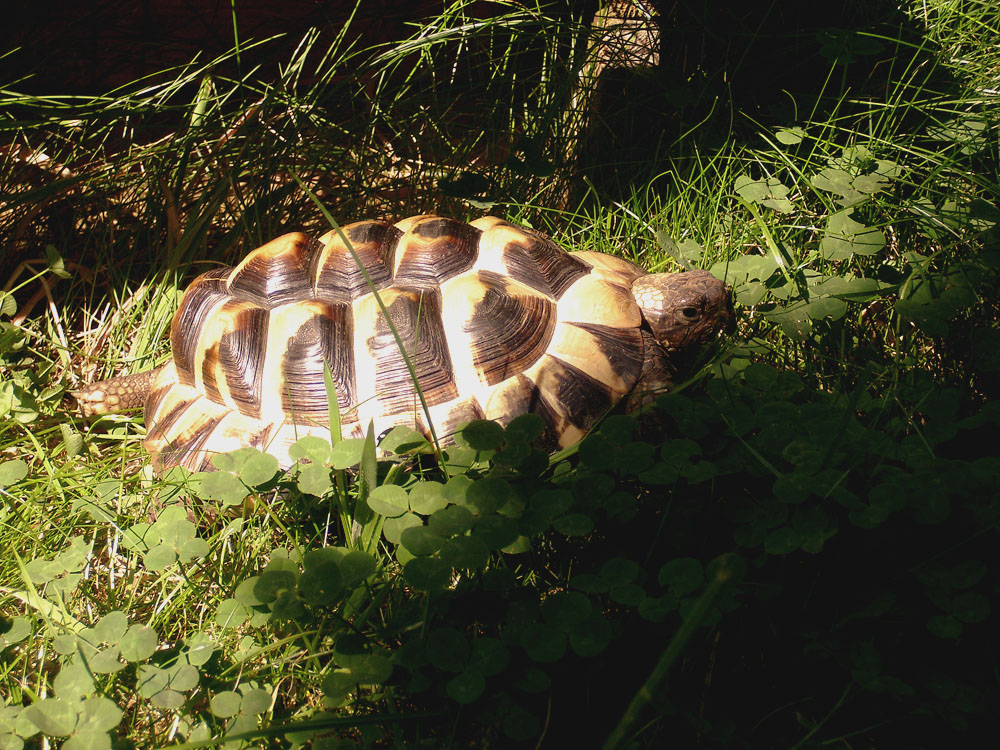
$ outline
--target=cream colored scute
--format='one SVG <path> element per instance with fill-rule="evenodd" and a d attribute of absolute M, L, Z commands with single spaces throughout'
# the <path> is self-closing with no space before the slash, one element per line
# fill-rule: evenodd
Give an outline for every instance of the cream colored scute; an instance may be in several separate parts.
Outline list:
<path fill-rule="evenodd" d="M 203 345 L 205 341 L 203 334 L 204 329 L 198 330 L 199 323 L 214 320 L 218 310 L 231 302 L 232 298 L 218 297 L 203 311 L 191 306 L 196 298 L 189 287 L 182 299 L 180 308 L 171 323 L 171 341 L 175 346 L 174 353 L 177 357 L 176 345 L 179 341 L 183 350 L 190 353 L 190 373 L 195 384 L 202 382 L 201 368 L 204 360 Z M 196 340 L 191 342 L 193 336 Z"/>
<path fill-rule="evenodd" d="M 354 358 L 358 405 L 357 412 L 358 422 L 364 426 L 381 413 L 382 408 L 376 390 L 376 362 L 375 357 L 368 344 L 369 340 L 376 335 L 378 319 L 382 317 L 382 313 L 374 294 L 368 294 L 359 299 L 353 304 L 354 326 Z M 387 310 L 400 293 L 397 289 L 390 287 L 379 292 L 379 297 Z"/>
<path fill-rule="evenodd" d="M 234 331 L 237 327 L 237 317 L 243 312 L 262 308 L 251 302 L 241 301 L 231 298 L 214 309 L 212 315 L 206 317 L 205 324 L 201 330 L 193 364 L 195 387 L 204 393 L 205 387 L 204 370 L 209 351 L 217 351 L 223 335 Z M 229 388 L 228 373 L 224 372 L 220 362 L 217 360 L 211 364 L 222 404 L 232 409 L 238 410 L 238 406 Z"/>
<path fill-rule="evenodd" d="M 509 418 L 512 411 L 520 411 L 523 405 L 527 404 L 530 394 L 522 386 L 522 381 L 518 378 L 523 376 L 516 375 L 493 386 L 480 401 L 484 405 L 485 419 L 496 419 Z M 532 385 L 529 379 L 527 385 Z"/>
<path fill-rule="evenodd" d="M 614 283 L 628 287 L 636 277 L 646 275 L 646 271 L 628 261 L 611 255 L 590 251 L 571 252 L 571 257 L 580 260 L 592 267 L 596 275 Z"/>
<path fill-rule="evenodd" d="M 579 279 L 568 289 L 559 301 L 557 309 L 558 321 L 583 322 L 620 328 L 638 328 L 641 324 L 641 312 L 628 290 L 607 282 L 596 275 L 590 274 Z"/>
<path fill-rule="evenodd" d="M 548 353 L 586 373 L 606 385 L 619 396 L 627 392 L 633 384 L 625 381 L 615 370 L 612 364 L 601 349 L 597 338 L 587 331 L 568 323 L 560 323 L 556 328 L 555 333 L 548 349 Z"/>
<path fill-rule="evenodd" d="M 409 231 L 418 223 L 428 219 L 437 219 L 442 217 L 431 214 L 421 214 L 402 219 L 394 224 L 396 228 L 405 233 Z"/>
<path fill-rule="evenodd" d="M 155 394 L 162 392 L 168 392 L 180 388 L 179 384 L 177 370 L 173 360 L 162 367 L 152 385 L 150 392 L 150 399 Z M 161 415 L 159 407 L 153 412 L 153 416 L 158 420 Z M 198 393 L 193 388 L 191 392 Z M 150 405 L 147 401 L 147 410 Z"/>
<path fill-rule="evenodd" d="M 471 223 L 475 227 L 483 232 L 479 242 L 479 254 L 472 270 L 477 271 L 487 271 L 507 276 L 508 270 L 504 262 L 504 251 L 509 241 L 524 241 L 524 234 L 517 232 L 511 233 L 510 228 L 494 217 L 484 217 Z"/>
<path fill-rule="evenodd" d="M 327 303 L 316 300 L 305 300 L 280 306 L 271 310 L 269 323 L 261 392 L 261 409 L 260 418 L 262 422 L 279 423 L 285 418 L 282 406 L 285 386 L 283 363 L 287 348 L 287 343 L 303 325 L 316 316 L 332 317 L 330 307 Z M 313 367 L 315 377 L 321 382 L 323 378 L 323 362 L 321 358 Z"/>
<path fill-rule="evenodd" d="M 445 323 L 445 329 L 452 365 L 454 381 L 460 394 L 481 396 L 489 386 L 475 366 L 474 361 L 475 342 L 462 323 L 472 319 L 476 306 L 487 292 L 489 288 L 479 280 L 474 272 L 466 272 L 441 284 L 442 300 L 442 318 Z"/>
<path fill-rule="evenodd" d="M 242 295 L 262 296 L 268 307 L 280 302 L 287 302 L 300 296 L 313 286 L 309 270 L 312 241 L 306 234 L 290 233 L 268 243 L 250 253 L 228 276 L 227 289 L 238 297 Z"/>
<path fill-rule="evenodd" d="M 197 453 L 193 453 L 185 459 L 185 465 L 193 469 L 199 468 L 205 461 L 210 461 L 212 457 L 217 454 L 231 452 L 247 445 L 249 437 L 259 432 L 264 426 L 260 422 L 235 411 L 227 413 L 217 425 L 213 428 L 210 436 L 203 444 L 204 448 Z"/>
<path fill-rule="evenodd" d="M 445 439 L 451 436 L 459 426 L 480 417 L 484 412 L 478 399 L 474 396 L 467 396 L 463 394 L 459 399 L 429 407 L 428 411 L 430 415 L 431 423 L 439 440 Z M 409 421 L 396 423 L 408 425 Z"/>
<path fill-rule="evenodd" d="M 509 226 L 509 224 L 504 220 L 495 216 L 484 216 L 469 223 L 473 226 L 485 232 L 498 225 Z"/>
<path fill-rule="evenodd" d="M 555 423 L 552 425 L 560 448 L 567 447 L 579 441 L 586 434 L 586 430 L 579 428 L 570 422 L 566 406 L 558 397 L 558 388 L 560 384 L 558 374 L 564 369 L 559 360 L 549 355 L 544 355 L 536 365 L 524 373 L 535 385 L 555 416 Z"/>
<path fill-rule="evenodd" d="M 414 237 L 412 233 L 415 226 L 427 220 L 435 220 L 441 218 L 433 215 L 420 215 L 407 218 L 398 222 L 394 226 L 404 233 L 397 245 L 392 271 L 392 276 L 396 276 L 403 261 L 409 255 L 419 254 L 421 245 L 427 244 L 427 240 Z"/>
<path fill-rule="evenodd" d="M 230 281 L 234 279 L 250 265 L 263 257 L 270 259 L 277 259 L 286 256 L 293 256 L 297 259 L 301 253 L 301 249 L 308 245 L 311 241 L 309 236 L 300 232 L 292 232 L 281 236 L 252 251 L 234 268 L 228 277 Z"/>
<path fill-rule="evenodd" d="M 154 456 L 175 446 L 185 448 L 193 435 L 207 423 L 233 413 L 243 417 L 236 412 L 232 412 L 226 407 L 209 400 L 192 387 L 182 385 L 174 381 L 165 391 L 154 390 L 153 393 L 162 393 L 162 398 L 158 399 L 151 414 L 146 417 L 151 426 L 147 437 L 144 442 L 144 447 Z M 175 412 L 175 418 L 165 428 L 159 426 L 165 418 Z M 198 465 L 185 460 L 182 465 L 197 471 Z M 157 383 L 169 383 L 170 379 L 161 373 Z"/>

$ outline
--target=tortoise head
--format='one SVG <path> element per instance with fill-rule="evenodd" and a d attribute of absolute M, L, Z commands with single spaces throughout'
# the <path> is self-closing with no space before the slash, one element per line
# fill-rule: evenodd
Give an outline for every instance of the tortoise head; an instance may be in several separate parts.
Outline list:
<path fill-rule="evenodd" d="M 712 340 L 720 330 L 732 330 L 734 319 L 732 296 L 725 284 L 703 269 L 684 272 L 649 274 L 636 279 L 632 287 L 634 297 L 657 340 L 669 351 L 693 348 Z"/>

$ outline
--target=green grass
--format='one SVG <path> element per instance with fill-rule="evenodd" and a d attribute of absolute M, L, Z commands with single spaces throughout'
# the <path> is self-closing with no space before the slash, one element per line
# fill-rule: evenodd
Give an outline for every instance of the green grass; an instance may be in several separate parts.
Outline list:
<path fill-rule="evenodd" d="M 892 9 L 845 2 L 851 29 L 796 27 L 778 9 L 704 24 L 676 9 L 664 20 L 660 68 L 608 75 L 581 91 L 587 22 L 558 7 L 495 6 L 487 19 L 463 2 L 413 26 L 410 39 L 371 50 L 330 28 L 299 39 L 244 40 L 226 56 L 159 73 L 98 97 L 32 93 L 29 79 L 0 91 L 0 189 L 4 279 L 11 292 L 0 299 L 0 541 L 11 553 L 0 558 L 0 745 L 100 748 L 120 739 L 145 748 L 242 737 L 253 747 L 582 746 L 605 746 L 935 747 L 985 728 L 998 693 L 993 639 L 1000 464 L 996 460 L 998 313 L 1000 17 L 990 2 L 932 0 Z M 80 420 L 65 391 L 105 375 L 146 369 L 166 361 L 169 318 L 190 278 L 293 228 L 323 233 L 329 224 L 308 191 L 340 222 L 434 211 L 469 219 L 491 211 L 546 231 L 566 247 L 615 253 L 655 270 L 705 266 L 732 283 L 741 314 L 738 331 L 682 391 L 664 397 L 650 421 L 617 416 L 552 466 L 530 448 L 531 420 L 503 432 L 478 424 L 435 465 L 417 446 L 377 459 L 371 440 L 303 445 L 312 467 L 280 478 L 266 456 L 240 453 L 210 477 L 152 476 L 140 446 L 144 428 L 137 414 Z M 276 49 L 286 61 L 277 73 L 254 62 Z"/>

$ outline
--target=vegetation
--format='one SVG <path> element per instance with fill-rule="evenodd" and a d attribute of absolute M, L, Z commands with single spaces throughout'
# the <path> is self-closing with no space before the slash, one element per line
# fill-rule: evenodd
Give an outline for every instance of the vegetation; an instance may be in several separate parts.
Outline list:
<path fill-rule="evenodd" d="M 0 531 L 7 554 L 0 559 L 0 747 L 507 747 L 520 746 L 933 747 L 981 738 L 999 694 L 991 625 L 1000 569 L 993 553 L 1000 514 L 998 372 L 1000 14 L 990 0 L 924 0 L 894 4 L 845 2 L 815 29 L 779 6 L 724 13 L 709 3 L 700 19 L 677 7 L 613 52 L 599 25 L 560 6 L 452 3 L 390 44 L 372 46 L 350 26 L 238 44 L 229 54 L 157 73 L 100 96 L 32 94 L 30 79 L 2 87 L 4 293 L 0 298 Z M 469 219 L 488 210 L 546 231 L 567 247 L 619 253 L 650 268 L 705 266 L 734 286 L 740 327 L 691 378 L 640 419 L 615 413 L 574 450 L 550 458 L 531 447 L 538 420 L 472 424 L 438 457 L 418 434 L 398 429 L 383 441 L 338 439 L 300 441 L 301 464 L 288 473 L 250 448 L 215 459 L 215 473 L 154 476 L 143 461 L 141 414 L 82 420 L 64 397 L 75 384 L 164 362 L 170 316 L 187 282 L 210 263 L 229 262 L 290 227 L 326 231 L 325 210 L 339 221 L 437 211 Z M 660 34 L 660 60 L 647 53 Z"/>

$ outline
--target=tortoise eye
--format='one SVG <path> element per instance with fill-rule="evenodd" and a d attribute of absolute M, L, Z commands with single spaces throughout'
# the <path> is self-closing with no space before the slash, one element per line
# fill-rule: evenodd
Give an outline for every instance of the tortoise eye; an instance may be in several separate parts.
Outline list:
<path fill-rule="evenodd" d="M 684 319 L 690 321 L 697 320 L 700 316 L 700 312 L 697 307 L 690 306 L 679 308 L 679 315 Z"/>

